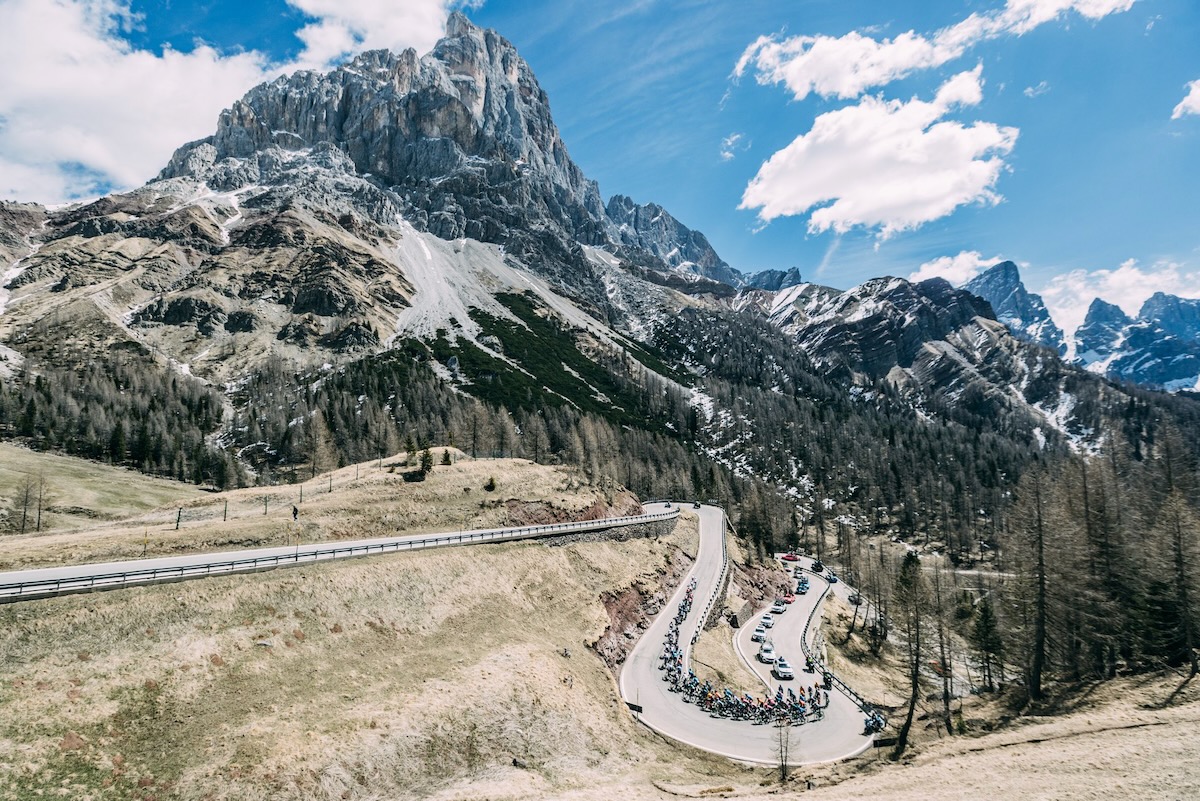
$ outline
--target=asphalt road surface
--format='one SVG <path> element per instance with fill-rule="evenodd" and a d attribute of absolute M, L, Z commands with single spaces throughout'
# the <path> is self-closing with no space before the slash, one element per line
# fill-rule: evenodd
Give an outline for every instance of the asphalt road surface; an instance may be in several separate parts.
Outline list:
<path fill-rule="evenodd" d="M 691 639 L 702 624 L 701 614 L 716 587 L 722 570 L 724 525 L 723 512 L 718 507 L 704 506 L 700 508 L 700 548 L 693 569 L 642 636 L 627 659 L 620 674 L 620 690 L 625 701 L 641 706 L 642 711 L 634 716 L 649 727 L 674 740 L 737 760 L 766 764 L 779 764 L 780 730 L 773 726 L 715 717 L 671 691 L 657 666 L 670 625 L 691 577 L 697 580 L 692 611 L 681 627 L 679 641 L 685 648 L 685 664 L 689 664 Z M 835 689 L 830 692 L 830 704 L 823 719 L 787 728 L 789 764 L 804 764 L 848 758 L 870 747 L 873 738 L 862 734 L 864 717 L 853 701 Z M 824 581 L 810 575 L 811 588 L 808 596 L 797 596 L 797 601 L 781 617 L 774 634 L 775 646 L 791 660 L 794 653 L 797 677 L 783 686 L 815 683 L 815 676 L 802 672 L 804 662 L 799 643 L 809 611 L 819 596 Z M 777 682 L 763 668 L 761 675 L 773 696 Z M 738 633 L 747 641 L 759 615 Z M 646 512 L 657 511 L 664 507 L 647 505 Z M 746 654 L 753 657 L 756 647 Z"/>
<path fill-rule="evenodd" d="M 0 573 L 0 602 L 30 599 L 51 595 L 203 577 L 209 575 L 254 571 L 364 555 L 487 542 L 499 542 L 548 536 L 638 522 L 642 516 L 627 518 L 511 528 L 421 534 L 347 541 L 327 542 L 104 563 L 97 563 Z M 655 512 L 673 511 L 656 507 Z"/>

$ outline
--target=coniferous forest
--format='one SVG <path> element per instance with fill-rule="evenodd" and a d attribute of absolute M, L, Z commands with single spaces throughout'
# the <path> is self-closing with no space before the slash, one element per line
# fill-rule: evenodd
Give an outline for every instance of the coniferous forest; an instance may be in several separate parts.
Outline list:
<path fill-rule="evenodd" d="M 887 385 L 847 388 L 750 317 L 685 315 L 640 358 L 679 378 L 688 375 L 717 412 L 687 401 L 679 383 L 610 355 L 603 367 L 607 391 L 622 401 L 619 413 L 572 400 L 460 342 L 409 343 L 383 354 L 325 368 L 298 370 L 276 358 L 223 395 L 196 379 L 132 357 L 72 369 L 27 362 L 22 373 L 0 384 L 0 432 L 36 448 L 65 452 L 215 488 L 300 481 L 338 466 L 432 445 L 452 445 L 477 458 L 514 457 L 570 465 L 599 486 L 624 485 L 643 497 L 703 498 L 725 503 L 740 534 L 760 558 L 783 548 L 806 548 L 841 568 L 870 601 L 861 626 L 878 643 L 902 618 L 900 607 L 913 604 L 967 641 L 984 686 L 1016 688 L 1037 700 L 1054 679 L 1103 678 L 1165 664 L 1195 669 L 1200 595 L 1197 531 L 1197 405 L 1193 400 L 1124 387 L 1119 405 L 1079 394 L 1097 429 L 1113 432 L 1085 451 L 1072 450 L 1062 437 L 1038 444 L 1020 418 L 984 418 L 960 404 L 918 413 L 907 399 Z M 959 582 L 949 573 L 918 592 L 898 587 L 900 545 L 944 556 L 947 566 L 978 570 L 979 582 Z M 545 329 L 543 347 L 574 348 L 569 330 Z M 434 366 L 454 365 L 450 380 Z"/>

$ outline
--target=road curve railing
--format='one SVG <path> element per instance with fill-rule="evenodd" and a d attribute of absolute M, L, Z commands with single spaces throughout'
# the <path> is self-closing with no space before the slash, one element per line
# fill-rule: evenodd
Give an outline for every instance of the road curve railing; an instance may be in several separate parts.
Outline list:
<path fill-rule="evenodd" d="M 714 606 L 723 594 L 727 575 L 729 571 L 729 562 L 727 544 L 726 528 L 728 524 L 728 518 L 723 507 L 718 504 L 707 504 L 720 510 L 722 515 L 721 530 L 722 565 L 715 588 L 706 605 L 702 614 L 700 626 L 692 637 L 691 644 L 695 645 L 701 632 L 709 625 L 710 616 Z M 691 650 L 689 647 L 687 655 L 687 667 L 691 667 Z"/>
<path fill-rule="evenodd" d="M 593 531 L 670 520 L 679 517 L 678 508 L 667 511 L 641 515 L 544 525 L 436 534 L 425 537 L 382 538 L 338 545 L 317 545 L 264 549 L 262 553 L 245 551 L 211 555 L 211 559 L 194 562 L 194 557 L 184 564 L 146 566 L 146 560 L 115 563 L 123 566 L 115 571 L 110 563 L 104 571 L 86 572 L 86 565 L 78 566 L 79 574 L 59 577 L 36 577 L 53 569 L 22 571 L 33 575 L 27 580 L 0 582 L 0 604 L 138 585 L 173 582 L 216 575 L 255 572 L 331 560 L 446 546 L 540 538 L 554 535 Z M 21 575 L 13 572 L 8 578 Z"/>
<path fill-rule="evenodd" d="M 811 659 L 815 667 L 821 671 L 823 676 L 827 676 L 832 684 L 836 686 L 863 711 L 869 713 L 873 712 L 878 713 L 877 709 L 830 670 L 821 657 L 808 643 L 808 634 L 812 629 L 813 619 L 822 606 L 825 596 L 829 593 L 831 586 L 826 578 L 820 595 L 810 611 L 801 640 L 802 651 L 807 659 Z M 806 572 L 824 579 L 823 575 L 806 568 L 800 568 Z"/>

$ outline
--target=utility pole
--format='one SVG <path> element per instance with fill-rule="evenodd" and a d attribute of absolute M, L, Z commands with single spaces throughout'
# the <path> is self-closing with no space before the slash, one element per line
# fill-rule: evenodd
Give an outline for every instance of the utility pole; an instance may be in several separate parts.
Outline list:
<path fill-rule="evenodd" d="M 228 500 L 225 500 L 224 505 L 223 522 L 227 522 L 228 516 Z"/>
<path fill-rule="evenodd" d="M 176 531 L 178 531 L 180 527 L 182 512 L 182 508 L 178 508 L 177 517 L 175 528 Z"/>

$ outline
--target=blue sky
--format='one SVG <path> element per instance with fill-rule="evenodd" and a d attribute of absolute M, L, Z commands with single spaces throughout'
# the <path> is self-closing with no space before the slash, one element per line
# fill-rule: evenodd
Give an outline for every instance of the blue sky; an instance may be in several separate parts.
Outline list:
<path fill-rule="evenodd" d="M 874 275 L 945 275 L 958 282 L 999 257 L 1018 261 L 1031 289 L 1045 291 L 1052 309 L 1070 329 L 1094 294 L 1133 310 L 1154 289 L 1200 296 L 1200 180 L 1200 88 L 1191 104 L 1181 104 L 1200 72 L 1200 5 L 1191 0 L 930 0 L 884 4 L 873 0 L 613 2 L 487 0 L 466 10 L 475 23 L 496 29 L 515 44 L 543 83 L 568 150 L 604 193 L 661 203 L 686 224 L 705 232 L 724 259 L 743 271 L 798 266 L 806 278 L 844 288 Z M 29 49 L 23 62 L 45 60 L 44 78 L 0 90 L 0 195 L 48 202 L 132 185 L 151 178 L 177 144 L 212 132 L 217 111 L 262 77 L 292 66 L 322 66 L 366 46 L 430 46 L 451 0 L 261 0 L 252 4 L 230 0 L 53 0 L 58 17 L 45 11 L 47 0 L 0 0 L 0 38 L 45 36 L 40 48 L 64 51 L 59 58 Z M 93 53 L 87 96 L 70 98 L 71 69 L 85 71 Z"/>

